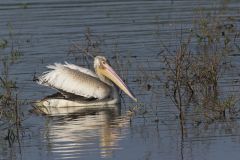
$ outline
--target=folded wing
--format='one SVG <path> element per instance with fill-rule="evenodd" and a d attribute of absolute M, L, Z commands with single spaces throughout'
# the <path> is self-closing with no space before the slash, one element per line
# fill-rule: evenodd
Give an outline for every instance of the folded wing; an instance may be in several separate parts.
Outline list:
<path fill-rule="evenodd" d="M 111 93 L 111 87 L 100 80 L 95 73 L 88 69 L 84 68 L 71 64 L 66 63 L 64 64 L 60 64 L 56 63 L 52 65 L 46 67 L 52 70 L 45 72 L 38 78 L 38 82 L 39 84 L 47 86 L 60 90 L 77 95 L 88 98 L 92 98 L 103 99 L 108 97 Z"/>

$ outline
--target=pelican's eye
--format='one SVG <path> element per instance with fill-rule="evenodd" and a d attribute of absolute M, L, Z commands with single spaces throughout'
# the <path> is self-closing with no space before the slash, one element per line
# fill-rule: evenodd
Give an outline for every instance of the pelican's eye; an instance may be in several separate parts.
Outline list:
<path fill-rule="evenodd" d="M 101 62 L 100 60 L 100 65 L 98 66 L 102 69 L 106 68 L 105 67 L 104 64 L 105 66 L 106 62 L 102 60 Z"/>

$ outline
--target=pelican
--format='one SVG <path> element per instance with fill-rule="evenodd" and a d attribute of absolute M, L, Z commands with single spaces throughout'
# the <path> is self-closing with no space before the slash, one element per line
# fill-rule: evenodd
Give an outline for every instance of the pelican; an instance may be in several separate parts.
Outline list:
<path fill-rule="evenodd" d="M 65 106 L 81 106 L 104 105 L 111 105 L 119 103 L 120 101 L 118 90 L 117 86 L 123 91 L 131 98 L 135 101 L 138 101 L 133 94 L 127 86 L 123 81 L 116 73 L 112 68 L 105 57 L 101 56 L 96 56 L 94 59 L 94 67 L 95 73 L 88 69 L 72 64 L 65 62 L 65 64 L 56 63 L 52 65 L 46 67 L 51 70 L 45 72 L 39 77 L 37 82 L 38 84 L 50 87 L 56 89 L 62 93 L 60 98 L 55 96 L 55 98 L 48 97 L 44 99 L 48 101 L 42 101 L 44 106 L 53 106 L 58 107 Z"/>

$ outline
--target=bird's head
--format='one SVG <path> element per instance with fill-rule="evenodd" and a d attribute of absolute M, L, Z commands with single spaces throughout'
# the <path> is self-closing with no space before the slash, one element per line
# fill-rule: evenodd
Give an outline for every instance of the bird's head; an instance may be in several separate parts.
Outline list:
<path fill-rule="evenodd" d="M 102 81 L 110 85 L 109 82 L 110 81 L 117 85 L 121 90 L 122 90 L 130 97 L 135 101 L 137 101 L 137 100 L 133 94 L 123 81 L 112 68 L 105 57 L 101 56 L 96 56 L 94 59 L 94 68 L 96 73 Z"/>

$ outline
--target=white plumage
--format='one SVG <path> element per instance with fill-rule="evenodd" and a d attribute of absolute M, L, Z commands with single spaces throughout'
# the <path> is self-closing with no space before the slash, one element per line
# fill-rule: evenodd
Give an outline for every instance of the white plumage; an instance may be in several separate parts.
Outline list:
<path fill-rule="evenodd" d="M 55 63 L 54 65 L 50 65 L 46 67 L 52 70 L 43 73 L 43 75 L 38 78 L 38 83 L 42 85 L 53 87 L 53 88 L 77 95 L 88 98 L 93 98 L 102 99 L 106 98 L 110 95 L 111 91 L 111 87 L 108 85 L 99 80 L 96 74 L 90 70 L 85 68 L 80 67 L 73 64 L 65 63 L 66 64 Z"/>

